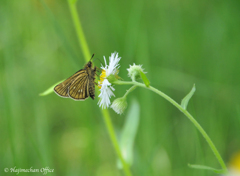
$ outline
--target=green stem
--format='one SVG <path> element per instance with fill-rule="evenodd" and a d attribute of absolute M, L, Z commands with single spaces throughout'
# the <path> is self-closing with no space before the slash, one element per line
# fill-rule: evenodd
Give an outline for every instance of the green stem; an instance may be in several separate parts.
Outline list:
<path fill-rule="evenodd" d="M 203 136 L 205 138 L 209 145 L 215 155 L 223 170 L 225 170 L 227 173 L 227 168 L 223 160 L 215 146 L 210 138 L 201 126 L 193 117 L 189 112 L 181 107 L 178 103 L 168 96 L 162 92 L 151 86 L 147 87 L 143 84 L 138 82 L 118 81 L 120 80 L 116 81 L 112 84 L 125 85 L 133 85 L 145 88 L 150 90 L 156 93 L 164 98 L 171 103 L 176 107 L 184 114 L 188 117 L 188 118 L 195 126 Z"/>
<path fill-rule="evenodd" d="M 69 6 L 73 21 L 75 27 L 79 42 L 80 46 L 82 49 L 84 56 L 86 62 L 88 62 L 91 57 L 91 55 L 86 41 L 84 33 L 82 28 L 81 23 L 77 10 L 76 5 L 76 1 L 72 0 L 68 0 L 68 2 Z"/>
<path fill-rule="evenodd" d="M 123 166 L 123 169 L 125 173 L 125 175 L 129 176 L 133 176 L 132 175 L 130 171 L 129 166 L 128 166 L 123 158 L 121 151 L 119 147 L 118 141 L 117 141 L 114 130 L 111 120 L 109 113 L 110 112 L 106 109 L 102 109 L 102 113 L 104 118 L 104 121 L 107 127 L 108 132 L 110 136 L 112 143 L 117 154 Z"/>
<path fill-rule="evenodd" d="M 68 0 L 68 2 L 70 10 L 73 20 L 74 26 L 75 26 L 79 42 L 84 54 L 85 61 L 88 62 L 91 56 L 89 50 L 87 43 L 85 39 L 84 32 L 83 32 L 79 16 L 78 15 L 76 5 L 76 0 L 75 1 L 71 0 Z M 102 113 L 107 129 L 109 135 L 115 151 L 121 162 L 123 166 L 123 169 L 125 173 L 125 175 L 130 176 L 132 176 L 129 166 L 128 166 L 123 158 L 117 139 L 115 134 L 114 129 L 109 113 L 107 109 L 103 109 L 102 112 Z"/>
<path fill-rule="evenodd" d="M 129 89 L 128 89 L 126 93 L 125 93 L 123 97 L 126 98 L 127 95 L 134 90 L 136 90 L 134 89 L 138 86 L 134 85 Z"/>

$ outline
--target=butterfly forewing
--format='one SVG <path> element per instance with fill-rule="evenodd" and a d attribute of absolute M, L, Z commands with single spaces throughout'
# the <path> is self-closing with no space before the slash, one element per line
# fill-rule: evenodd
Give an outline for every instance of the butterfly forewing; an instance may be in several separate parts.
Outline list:
<path fill-rule="evenodd" d="M 78 76 L 82 74 L 83 72 L 87 72 L 86 71 L 82 69 L 83 70 L 80 70 L 70 77 L 61 83 L 56 86 L 55 86 L 54 90 L 59 96 L 66 97 L 66 98 L 69 97 L 68 94 L 68 90 L 69 86 L 73 83 L 74 80 L 78 78 Z"/>
<path fill-rule="evenodd" d="M 89 97 L 88 88 L 89 82 L 88 75 L 86 74 L 82 75 L 81 74 L 77 80 L 73 83 L 71 85 L 69 88 L 69 92 L 68 93 L 69 97 L 75 100 L 84 100 Z"/>

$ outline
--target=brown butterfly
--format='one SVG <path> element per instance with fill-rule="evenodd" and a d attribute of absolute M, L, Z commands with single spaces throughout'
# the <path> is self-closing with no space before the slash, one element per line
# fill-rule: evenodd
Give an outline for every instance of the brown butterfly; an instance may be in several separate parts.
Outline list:
<path fill-rule="evenodd" d="M 84 68 L 80 70 L 70 77 L 61 83 L 54 87 L 54 90 L 56 94 L 62 97 L 67 98 L 71 98 L 75 100 L 79 100 L 83 101 L 89 97 L 90 96 L 94 101 L 95 95 L 95 79 L 97 67 L 95 66 L 94 68 L 92 67 L 93 65 L 91 61 L 92 57 L 93 59 L 94 54 L 93 54 L 91 59 L 90 60 L 85 66 Z"/>

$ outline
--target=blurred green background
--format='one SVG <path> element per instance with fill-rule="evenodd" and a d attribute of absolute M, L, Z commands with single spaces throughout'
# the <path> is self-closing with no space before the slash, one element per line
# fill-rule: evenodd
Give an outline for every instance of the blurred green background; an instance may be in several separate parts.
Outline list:
<path fill-rule="evenodd" d="M 0 132 L 1 136 L 0 149 L 0 175 L 11 175 L 4 172 L 4 168 L 33 168 L 38 169 L 49 166 L 54 172 L 46 175 L 117 176 L 124 175 L 116 166 L 116 155 L 111 143 L 99 108 L 97 104 L 98 100 L 87 99 L 83 102 L 77 102 L 70 99 L 61 98 L 54 93 L 44 97 L 38 95 L 57 82 L 68 77 L 83 67 L 85 63 L 82 51 L 79 45 L 68 7 L 67 1 L 48 0 L 14 1 L 0 0 Z M 197 89 L 187 108 L 210 136 L 226 163 L 230 162 L 233 155 L 240 150 L 240 106 L 239 101 L 240 49 L 240 1 L 236 0 L 228 1 L 221 0 L 217 1 L 194 0 L 182 1 L 175 0 L 163 1 L 124 1 L 78 0 L 77 6 L 82 24 L 91 53 L 95 53 L 95 57 L 103 61 L 103 56 L 109 57 L 112 52 L 117 51 L 122 58 L 119 76 L 125 80 L 129 80 L 126 69 L 134 63 L 143 65 L 152 86 L 164 92 L 180 103 L 182 98 L 190 91 L 195 82 Z M 203 137 L 182 113 L 161 97 L 145 89 L 138 88 L 128 96 L 128 104 L 134 97 L 138 100 L 141 109 L 139 127 L 134 146 L 134 162 L 131 168 L 133 175 L 180 176 L 188 176 L 216 175 L 212 172 L 192 169 L 187 166 L 188 163 L 206 165 L 221 169 L 220 165 Z M 126 115 L 118 115 L 110 108 L 109 110 L 116 132 L 121 131 Z M 121 97 L 130 86 L 115 86 L 115 97 Z M 19 173 L 19 175 L 42 175 L 42 173 Z M 100 67 L 101 63 L 97 59 L 94 64 Z"/>

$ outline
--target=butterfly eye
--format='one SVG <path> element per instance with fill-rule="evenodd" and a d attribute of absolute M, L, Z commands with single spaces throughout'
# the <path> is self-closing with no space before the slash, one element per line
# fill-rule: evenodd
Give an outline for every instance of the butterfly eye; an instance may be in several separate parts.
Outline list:
<path fill-rule="evenodd" d="M 91 67 L 92 66 L 92 62 L 88 62 L 88 67 Z"/>

